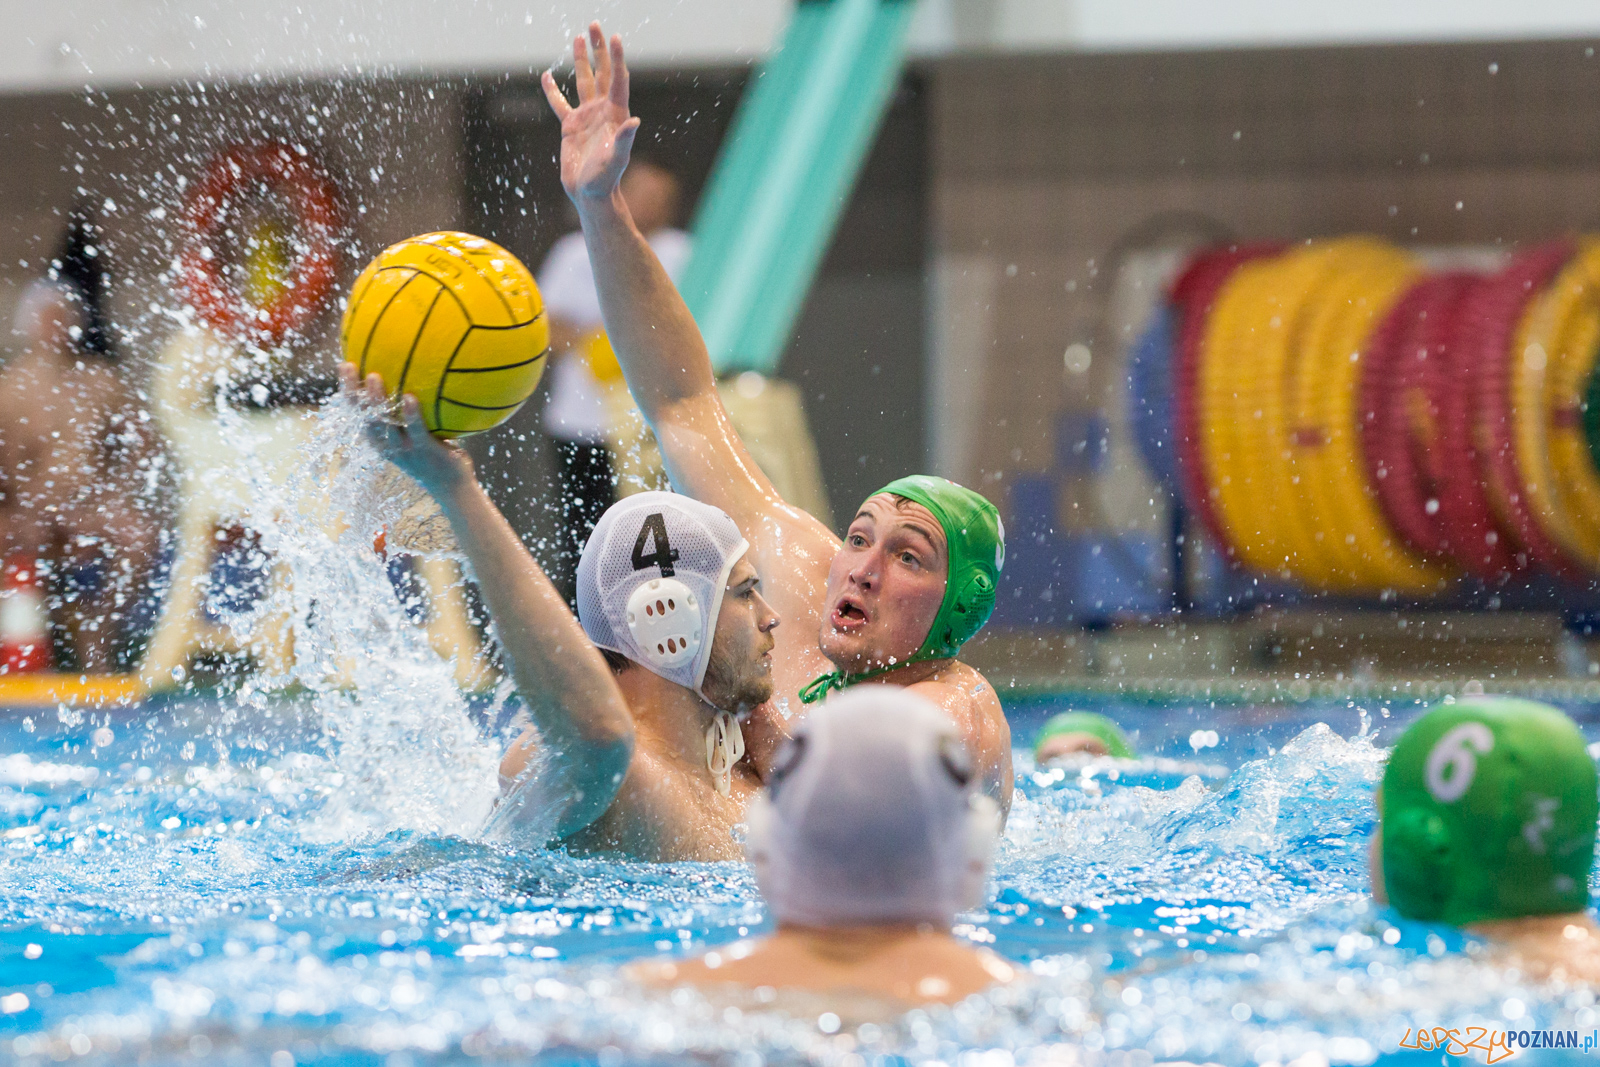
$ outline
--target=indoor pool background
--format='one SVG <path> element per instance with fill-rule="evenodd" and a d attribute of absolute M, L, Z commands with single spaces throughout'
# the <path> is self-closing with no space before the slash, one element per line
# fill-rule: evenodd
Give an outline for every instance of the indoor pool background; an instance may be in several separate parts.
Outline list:
<path fill-rule="evenodd" d="M 351 420 L 334 406 L 301 479 L 256 493 L 263 547 L 294 574 L 281 594 L 297 621 L 295 675 L 98 711 L 13 711 L 0 718 L 0 1056 L 16 1061 L 423 1064 L 495 1061 L 617 1064 L 688 1059 L 752 1067 L 764 1062 L 1006 1064 L 1082 1062 L 1369 1063 L 1386 1055 L 1433 1064 L 1439 1055 L 1397 1049 L 1408 1029 L 1437 1023 L 1593 1029 L 1592 994 L 1523 986 L 1514 975 L 1474 963 L 1470 941 L 1395 918 L 1367 902 L 1366 848 L 1382 751 L 1418 706 L 1335 703 L 1270 706 L 1085 702 L 1135 729 L 1145 761 L 1036 772 L 1025 746 L 1045 716 L 1073 703 L 1066 695 L 1011 704 L 1019 789 L 985 907 L 962 918 L 959 933 L 1025 966 L 1026 981 L 958 1005 L 881 1019 L 842 1018 L 814 1002 L 768 993 L 722 999 L 638 989 L 618 969 L 641 954 L 693 954 L 768 928 L 751 875 L 743 864 L 646 865 L 571 856 L 482 831 L 496 793 L 495 763 L 515 720 L 505 695 L 468 706 L 397 600 L 371 539 L 384 510 L 367 498 L 374 466 Z M 1594 709 L 1573 708 L 1592 740 L 1600 736 Z M 348 522 L 327 523 L 328 499 L 346 505 Z"/>

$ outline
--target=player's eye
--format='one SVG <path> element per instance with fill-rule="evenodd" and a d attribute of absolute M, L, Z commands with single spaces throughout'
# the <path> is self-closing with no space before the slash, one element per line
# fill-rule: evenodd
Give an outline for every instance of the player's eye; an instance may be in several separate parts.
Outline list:
<path fill-rule="evenodd" d="M 859 548 L 866 547 L 866 539 L 862 534 L 856 533 L 850 533 L 848 542 L 852 547 Z"/>

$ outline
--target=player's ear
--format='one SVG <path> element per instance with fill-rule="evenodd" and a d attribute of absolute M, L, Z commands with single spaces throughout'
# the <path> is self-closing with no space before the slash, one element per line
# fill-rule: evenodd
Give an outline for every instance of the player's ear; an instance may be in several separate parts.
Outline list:
<path fill-rule="evenodd" d="M 965 855 L 956 889 L 958 910 L 968 910 L 978 907 L 982 902 L 993 855 L 1000 833 L 1002 822 L 999 806 L 992 798 L 982 794 L 974 794 L 969 799 L 969 811 L 964 830 Z"/>

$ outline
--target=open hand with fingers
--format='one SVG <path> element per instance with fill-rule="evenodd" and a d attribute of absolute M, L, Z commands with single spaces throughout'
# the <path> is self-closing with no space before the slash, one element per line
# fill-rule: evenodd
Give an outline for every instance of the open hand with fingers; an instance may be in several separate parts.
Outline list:
<path fill-rule="evenodd" d="M 629 79 L 620 36 L 614 34 L 607 43 L 598 22 L 591 22 L 586 37 L 575 37 L 573 47 L 579 104 L 573 108 L 557 86 L 553 74 L 547 70 L 540 78 L 543 89 L 562 125 L 561 178 L 567 194 L 575 201 L 609 198 L 617 186 L 629 158 L 639 119 L 628 114 Z"/>
<path fill-rule="evenodd" d="M 346 399 L 367 410 L 371 416 L 366 427 L 367 438 L 381 455 L 412 477 L 442 504 L 448 495 L 473 477 L 471 458 L 458 444 L 436 439 L 425 425 L 417 398 L 409 393 L 402 396 L 397 404 L 389 397 L 382 378 L 375 372 L 360 382 L 354 363 L 342 362 L 339 369 L 341 390 Z"/>

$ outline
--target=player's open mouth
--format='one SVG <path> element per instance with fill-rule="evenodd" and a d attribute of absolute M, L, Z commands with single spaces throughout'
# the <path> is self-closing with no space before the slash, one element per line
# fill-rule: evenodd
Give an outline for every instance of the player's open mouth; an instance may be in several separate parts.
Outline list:
<path fill-rule="evenodd" d="M 845 596 L 837 602 L 830 616 L 830 622 L 835 630 L 848 631 L 858 629 L 870 621 L 863 607 L 851 598 Z"/>

